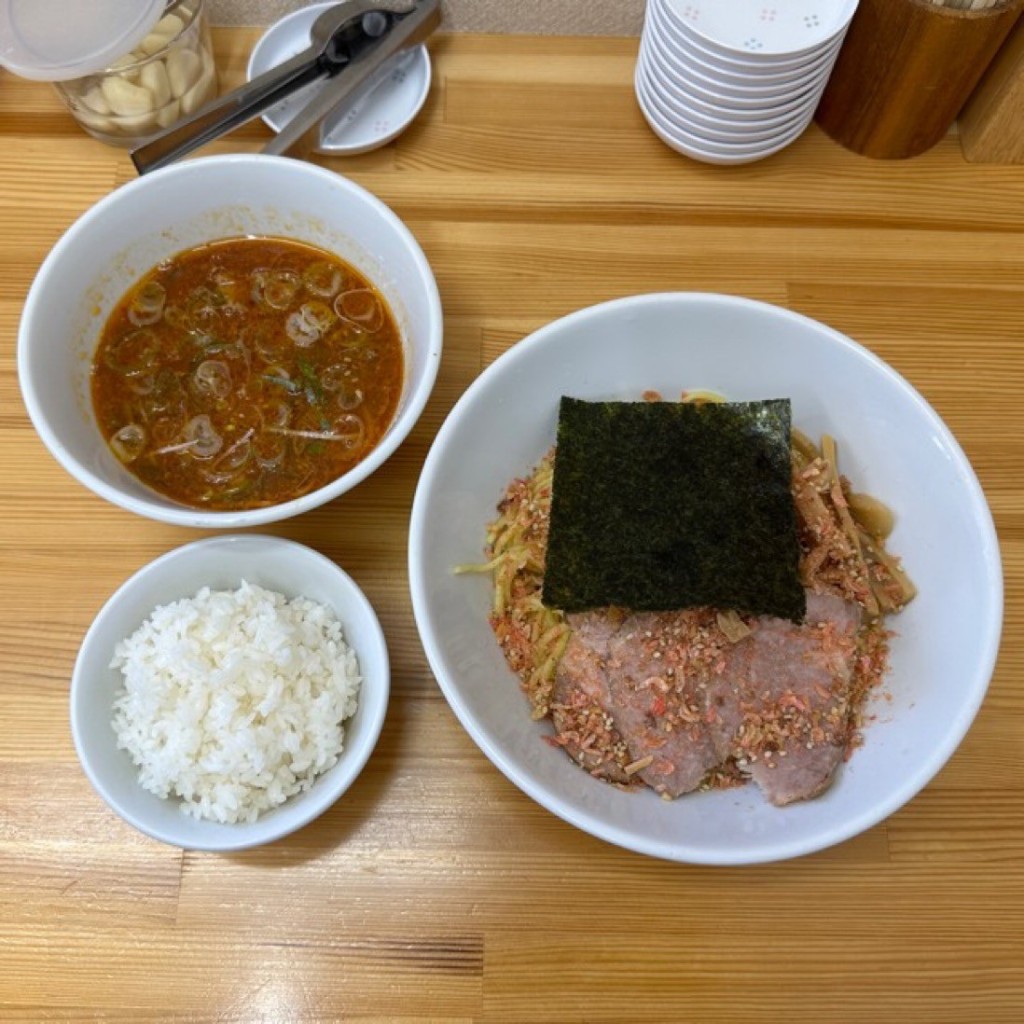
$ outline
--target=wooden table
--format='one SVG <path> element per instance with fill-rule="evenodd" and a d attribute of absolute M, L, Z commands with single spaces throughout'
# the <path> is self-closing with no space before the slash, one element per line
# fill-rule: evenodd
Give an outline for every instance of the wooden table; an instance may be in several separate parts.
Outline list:
<path fill-rule="evenodd" d="M 460 36 L 434 40 L 435 84 L 422 117 L 396 144 L 357 159 L 324 161 L 383 197 L 419 237 L 437 274 L 447 318 L 443 369 L 427 414 L 396 456 L 348 497 L 271 530 L 319 548 L 355 575 L 379 610 L 393 655 L 393 699 L 378 750 L 352 790 L 323 818 L 281 843 L 232 857 L 180 852 L 142 837 L 109 812 L 76 763 L 66 715 L 69 678 L 81 636 L 105 598 L 136 568 L 197 534 L 133 517 L 86 492 L 50 458 L 28 422 L 17 387 L 13 352 L 23 296 L 41 259 L 74 218 L 133 173 L 127 155 L 84 137 L 46 86 L 0 78 L 0 574 L 0 1020 L 13 1021 L 363 1022 L 846 1022 L 1020 1022 L 1024 1010 L 1024 168 L 967 165 L 954 138 L 910 163 L 876 163 L 848 154 L 814 130 L 768 162 L 732 169 L 696 165 L 665 148 L 644 125 L 630 89 L 637 41 Z M 642 858 L 582 834 L 535 805 L 494 769 L 457 723 L 430 674 L 418 641 L 406 587 L 405 534 L 417 472 L 444 414 L 485 363 L 533 329 L 576 308 L 629 293 L 674 289 L 725 291 L 781 304 L 827 322 L 871 347 L 925 393 L 962 442 L 985 486 L 1003 542 L 1008 600 L 1003 652 L 985 705 L 960 750 L 925 792 L 883 824 L 834 849 L 796 861 L 748 869 L 699 869 Z M 217 33 L 225 86 L 239 82 L 255 32 Z M 256 149 L 265 131 L 256 126 L 213 149 Z"/>

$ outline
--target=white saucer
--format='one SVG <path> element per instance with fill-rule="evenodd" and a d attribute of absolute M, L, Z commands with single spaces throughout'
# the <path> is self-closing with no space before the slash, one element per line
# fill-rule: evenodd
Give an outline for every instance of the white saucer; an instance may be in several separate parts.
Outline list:
<path fill-rule="evenodd" d="M 670 13 L 660 11 L 658 0 L 650 0 L 647 17 L 650 23 L 644 29 L 677 64 L 681 64 L 707 78 L 712 78 L 720 82 L 743 86 L 771 86 L 789 83 L 809 77 L 834 63 L 845 34 L 841 34 L 836 41 L 808 59 L 802 57 L 799 64 L 742 62 L 742 57 L 734 61 L 714 56 L 707 50 L 701 48 L 697 37 L 685 34 L 673 26 Z"/>
<path fill-rule="evenodd" d="M 318 151 L 335 155 L 353 155 L 373 150 L 393 140 L 414 120 L 425 102 L 431 83 L 431 61 L 426 47 L 422 45 L 392 59 L 353 96 L 346 111 L 324 124 Z M 309 45 L 309 30 L 316 17 L 335 3 L 319 3 L 302 8 L 283 18 L 270 27 L 254 47 L 247 67 L 247 79 L 250 80 L 299 53 Z M 281 131 L 297 113 L 325 84 L 318 83 L 306 87 L 264 113 L 263 120 L 275 132 Z"/>
<path fill-rule="evenodd" d="M 858 0 L 787 0 L 783 3 L 772 0 L 731 0 L 727 3 L 717 0 L 665 0 L 664 6 L 684 33 L 692 34 L 716 51 L 731 55 L 743 53 L 754 59 L 760 58 L 770 61 L 775 57 L 788 57 L 816 52 L 828 47 L 845 30 L 857 9 Z"/>

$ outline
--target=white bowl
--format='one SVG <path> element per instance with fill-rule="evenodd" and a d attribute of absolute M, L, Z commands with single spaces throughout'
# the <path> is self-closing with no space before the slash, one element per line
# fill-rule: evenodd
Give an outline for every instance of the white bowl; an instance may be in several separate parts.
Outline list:
<path fill-rule="evenodd" d="M 806 123 L 813 115 L 814 108 L 809 102 L 795 109 L 775 116 L 760 118 L 734 118 L 729 111 L 723 109 L 714 115 L 709 114 L 690 103 L 685 103 L 658 83 L 655 70 L 648 62 L 638 63 L 637 71 L 643 78 L 648 88 L 673 115 L 692 125 L 695 130 L 707 132 L 719 132 L 735 137 L 769 139 L 802 121 Z"/>
<path fill-rule="evenodd" d="M 682 109 L 688 115 L 698 116 L 706 120 L 722 124 L 723 128 L 752 124 L 762 127 L 790 123 L 808 112 L 813 113 L 818 97 L 814 94 L 799 98 L 778 108 L 746 108 L 726 105 L 721 102 L 699 97 L 693 93 L 687 93 L 679 84 L 668 84 L 655 63 L 643 56 L 637 67 L 643 67 L 652 84 L 663 99 L 671 102 L 672 107 Z"/>
<path fill-rule="evenodd" d="M 779 308 L 740 298 L 699 293 L 634 296 L 582 310 L 539 330 L 507 351 L 474 381 L 442 425 L 425 463 L 411 513 L 409 566 L 413 606 L 423 645 L 442 691 L 471 737 L 508 778 L 548 810 L 595 836 L 639 852 L 672 860 L 713 864 L 741 864 L 789 858 L 825 848 L 874 826 L 917 794 L 949 759 L 970 726 L 986 691 L 999 643 L 1003 612 L 1000 554 L 990 512 L 967 458 L 939 416 L 905 380 L 871 352 L 818 322 Z M 492 584 L 483 576 L 453 575 L 452 566 L 481 560 L 485 526 L 510 479 L 526 474 L 554 442 L 559 398 L 636 399 L 648 388 L 671 397 L 688 388 L 711 388 L 737 400 L 790 397 L 795 424 L 814 437 L 827 432 L 837 437 L 842 468 L 858 488 L 888 501 L 899 517 L 891 542 L 921 593 L 893 623 L 892 666 L 885 687 L 892 699 L 872 706 L 880 714 L 830 789 L 819 798 L 782 809 L 769 806 L 752 787 L 688 795 L 668 804 L 652 792 L 624 792 L 594 780 L 543 739 L 549 724 L 533 722 L 516 677 L 508 670 L 488 623 Z"/>
<path fill-rule="evenodd" d="M 668 66 L 679 73 L 700 75 L 705 80 L 743 88 L 774 90 L 808 81 L 818 74 L 829 71 L 838 54 L 838 46 L 834 46 L 813 61 L 795 68 L 778 69 L 770 65 L 753 65 L 725 67 L 715 63 L 700 49 L 667 25 L 664 16 L 651 5 L 647 31 Z"/>
<path fill-rule="evenodd" d="M 728 134 L 732 126 L 723 121 L 721 132 L 708 131 L 703 127 L 689 129 L 685 118 L 673 113 L 677 103 L 668 99 L 668 94 L 652 85 L 645 67 L 641 62 L 635 69 L 634 86 L 639 106 L 652 131 L 671 148 L 689 157 L 706 163 L 722 165 L 736 165 L 750 163 L 764 159 L 786 148 L 800 138 L 807 129 L 813 114 L 814 106 L 809 105 L 794 118 L 775 128 L 765 136 L 758 132 L 748 138 L 744 131 L 745 125 L 741 122 L 737 125 L 735 134 L 723 141 L 715 138 L 715 134 Z"/>
<path fill-rule="evenodd" d="M 637 84 L 636 89 L 637 99 L 641 112 L 654 135 L 676 152 L 702 163 L 723 166 L 737 166 L 758 162 L 787 145 L 788 143 L 763 152 L 759 151 L 750 154 L 724 155 L 708 151 L 702 147 L 688 143 L 678 134 L 676 129 L 665 122 L 649 102 L 643 89 Z"/>
<path fill-rule="evenodd" d="M 741 93 L 737 90 L 701 79 L 694 75 L 682 75 L 675 72 L 665 63 L 650 40 L 645 38 L 641 43 L 641 57 L 662 90 L 680 102 L 744 113 L 759 119 L 790 113 L 817 100 L 827 83 L 828 75 L 823 75 L 809 83 L 802 83 L 768 94 Z"/>
<path fill-rule="evenodd" d="M 333 562 L 304 545 L 267 535 L 215 536 L 174 549 L 142 568 L 122 585 L 100 610 L 82 642 L 72 677 L 70 703 L 71 726 L 77 753 L 90 782 L 107 804 L 128 823 L 157 840 L 183 848 L 214 851 L 237 850 L 271 842 L 293 832 L 322 814 L 350 787 L 366 763 L 378 739 L 386 713 L 390 685 L 389 662 L 384 636 L 373 608 L 355 582 Z M 331 607 L 342 624 L 345 638 L 357 656 L 362 677 L 358 712 L 345 722 L 344 750 L 337 764 L 319 777 L 307 792 L 294 796 L 253 823 L 221 824 L 185 815 L 176 800 L 159 798 L 142 788 L 128 753 L 117 748 L 112 722 L 112 705 L 123 680 L 120 670 L 109 668 L 116 643 L 132 634 L 158 605 L 195 595 L 204 585 L 217 589 L 236 589 L 243 580 L 292 597 L 303 596 Z"/>
<path fill-rule="evenodd" d="M 715 134 L 700 128 L 690 128 L 684 120 L 676 116 L 660 102 L 657 95 L 643 79 L 642 69 L 638 68 L 636 86 L 638 94 L 649 114 L 657 120 L 662 128 L 680 142 L 708 154 L 726 157 L 763 157 L 793 142 L 803 134 L 812 118 L 810 112 L 791 125 L 775 130 L 766 138 L 748 138 L 741 134 L 722 138 L 715 138 Z"/>
<path fill-rule="evenodd" d="M 18 366 L 21 389 L 32 422 L 51 453 L 80 482 L 105 499 L 140 515 L 183 526 L 232 529 L 274 522 L 313 509 L 345 493 L 381 466 L 409 433 L 425 406 L 436 377 L 442 350 L 442 314 L 436 284 L 428 262 L 412 234 L 389 208 L 360 186 L 325 169 L 296 159 L 258 155 L 207 156 L 165 168 L 127 183 L 98 202 L 63 235 L 42 264 L 29 291 L 18 335 Z M 108 313 L 131 284 L 158 262 L 188 247 L 221 238 L 253 234 L 287 237 L 331 250 L 363 272 L 382 292 L 396 315 L 403 337 L 406 367 L 403 393 L 394 419 L 378 446 L 360 463 L 328 485 L 292 501 L 260 509 L 217 512 L 192 509 L 157 494 L 132 476 L 116 459 L 94 423 L 89 386 L 91 357 Z"/>
<path fill-rule="evenodd" d="M 420 112 L 429 93 L 431 81 L 431 62 L 426 46 L 420 46 L 389 61 L 350 98 L 343 114 L 329 117 L 323 126 L 318 151 L 339 156 L 350 156 L 374 150 L 392 141 L 408 127 Z M 335 2 L 312 4 L 292 12 L 273 24 L 256 43 L 247 65 L 247 79 L 251 80 L 305 50 L 310 44 L 310 28 L 319 15 L 336 3 Z M 295 116 L 301 108 L 323 90 L 325 83 L 316 83 L 303 89 L 268 110 L 261 119 L 275 132 L 280 132 Z"/>
<path fill-rule="evenodd" d="M 671 53 L 662 40 L 653 37 L 650 42 L 659 64 L 667 76 L 706 90 L 716 92 L 731 99 L 755 101 L 759 104 L 784 102 L 796 95 L 800 95 L 822 82 L 830 75 L 832 69 L 829 63 L 809 74 L 794 76 L 782 81 L 762 84 L 755 81 L 736 83 L 732 77 L 706 72 L 695 63 L 682 61 Z"/>
<path fill-rule="evenodd" d="M 687 91 L 682 83 L 673 83 L 666 79 L 656 62 L 642 52 L 638 65 L 644 66 L 652 83 L 657 85 L 659 95 L 672 101 L 673 105 L 682 107 L 689 113 L 699 114 L 708 120 L 721 121 L 726 125 L 737 123 L 777 124 L 798 116 L 810 110 L 812 114 L 819 97 L 814 93 L 799 97 L 780 106 L 762 108 L 733 105 L 731 101 L 698 96 L 695 92 Z"/>
<path fill-rule="evenodd" d="M 766 55 L 747 52 L 714 50 L 698 35 L 689 30 L 685 20 L 680 21 L 678 14 L 673 11 L 670 0 L 649 0 L 649 8 L 656 10 L 661 23 L 669 27 L 674 40 L 685 40 L 688 49 L 698 53 L 705 62 L 726 71 L 734 70 L 752 73 L 763 70 L 771 73 L 804 69 L 838 50 L 845 35 L 845 30 L 820 48 L 814 48 L 805 53 L 793 55 L 777 54 Z"/>
<path fill-rule="evenodd" d="M 698 38 L 705 47 L 726 56 L 745 55 L 749 58 L 771 62 L 779 57 L 790 59 L 810 55 L 826 48 L 845 32 L 857 9 L 859 0 L 790 0 L 771 7 L 762 0 L 731 0 L 727 4 L 717 0 L 665 0 L 665 7 L 672 13 L 674 22 L 685 34 Z"/>
<path fill-rule="evenodd" d="M 791 139 L 772 145 L 766 149 L 742 153 L 727 154 L 710 150 L 703 145 L 688 141 L 673 128 L 667 127 L 645 103 L 642 97 L 638 94 L 638 101 L 641 111 L 653 133 L 671 149 L 693 160 L 711 165 L 726 166 L 740 166 L 761 161 L 787 148 L 796 140 Z"/>
<path fill-rule="evenodd" d="M 637 68 L 634 83 L 636 98 L 642 114 L 654 134 L 671 149 L 696 161 L 718 166 L 737 166 L 753 163 L 767 158 L 791 145 L 805 129 L 801 129 L 797 136 L 789 137 L 752 146 L 748 149 L 739 149 L 729 152 L 711 149 L 712 142 L 698 141 L 695 136 L 683 131 L 673 122 L 668 121 L 654 105 L 640 76 L 640 68 Z"/>
<path fill-rule="evenodd" d="M 656 112 L 665 127 L 680 130 L 697 138 L 734 145 L 739 144 L 763 150 L 784 139 L 791 138 L 793 134 L 806 128 L 813 114 L 811 109 L 767 127 L 760 126 L 758 122 L 739 122 L 731 124 L 719 121 L 707 123 L 697 120 L 699 116 L 684 108 L 652 83 L 647 69 L 643 65 L 637 67 L 637 89 L 643 91 L 645 104 L 649 107 L 652 113 Z"/>

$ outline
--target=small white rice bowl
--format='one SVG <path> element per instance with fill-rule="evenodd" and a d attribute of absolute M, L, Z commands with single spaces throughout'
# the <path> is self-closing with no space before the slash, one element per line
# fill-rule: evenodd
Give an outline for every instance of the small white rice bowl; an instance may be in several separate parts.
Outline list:
<path fill-rule="evenodd" d="M 354 581 L 329 559 L 305 546 L 272 536 L 217 536 L 172 550 L 140 570 L 120 587 L 96 617 L 81 646 L 71 682 L 71 725 L 76 748 L 85 772 L 99 794 L 121 817 L 151 837 L 183 848 L 222 851 L 256 846 L 287 835 L 322 814 L 355 780 L 378 741 L 389 694 L 389 664 L 383 634 L 372 607 Z"/>
<path fill-rule="evenodd" d="M 238 589 L 214 591 L 204 586 L 197 595 L 157 607 L 141 627 L 116 647 L 112 667 L 122 670 L 126 686 L 114 702 L 113 726 L 120 746 L 139 768 L 140 785 L 161 798 L 177 797 L 183 813 L 224 823 L 255 822 L 261 813 L 310 788 L 318 776 L 335 765 L 344 748 L 344 720 L 356 713 L 360 680 L 357 657 L 345 641 L 340 622 L 328 607 L 301 597 L 290 599 L 243 580 Z"/>

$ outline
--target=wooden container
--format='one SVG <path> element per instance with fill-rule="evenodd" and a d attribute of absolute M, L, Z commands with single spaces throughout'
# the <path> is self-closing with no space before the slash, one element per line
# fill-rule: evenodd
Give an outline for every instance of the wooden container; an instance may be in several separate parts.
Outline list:
<path fill-rule="evenodd" d="M 996 57 L 959 116 L 960 141 L 965 158 L 973 162 L 1008 163 L 1024 163 L 1024 19 L 1021 19 Z"/>
<path fill-rule="evenodd" d="M 937 6 L 929 0 L 861 0 L 815 117 L 822 129 L 846 148 L 869 157 L 890 159 L 914 157 L 936 144 L 947 132 L 1020 15 L 1024 0 L 1005 0 L 989 10 L 969 11 Z"/>

